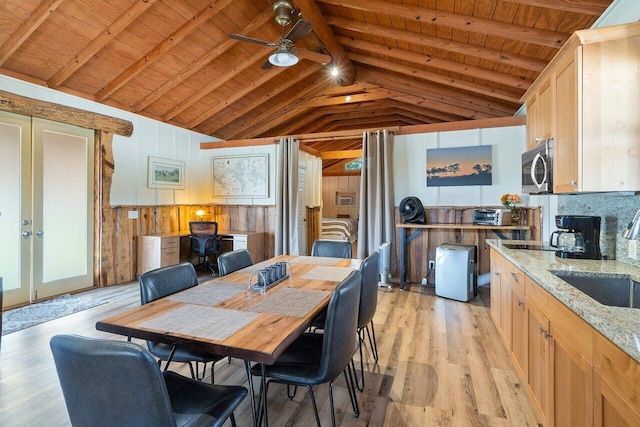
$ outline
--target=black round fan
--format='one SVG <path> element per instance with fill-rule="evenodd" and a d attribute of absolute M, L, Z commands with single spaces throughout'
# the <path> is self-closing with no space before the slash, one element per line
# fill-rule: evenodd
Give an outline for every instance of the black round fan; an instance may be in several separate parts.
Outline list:
<path fill-rule="evenodd" d="M 403 222 L 408 223 L 425 224 L 425 213 L 424 208 L 419 198 L 415 197 L 405 197 L 400 203 L 399 208 L 400 214 L 403 220 Z"/>

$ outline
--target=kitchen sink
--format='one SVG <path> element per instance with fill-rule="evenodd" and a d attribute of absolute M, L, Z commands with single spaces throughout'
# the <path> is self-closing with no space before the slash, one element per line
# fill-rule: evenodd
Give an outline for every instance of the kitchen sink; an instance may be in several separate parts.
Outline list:
<path fill-rule="evenodd" d="M 640 283 L 633 280 L 627 276 L 606 274 L 557 271 L 550 270 L 551 273 L 558 277 L 602 304 L 611 306 L 640 308 Z"/>

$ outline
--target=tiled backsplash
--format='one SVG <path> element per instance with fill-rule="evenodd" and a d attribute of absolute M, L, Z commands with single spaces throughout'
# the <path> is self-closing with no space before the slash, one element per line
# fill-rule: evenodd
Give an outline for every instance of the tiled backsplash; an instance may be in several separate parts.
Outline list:
<path fill-rule="evenodd" d="M 640 266 L 640 261 L 628 258 L 628 240 L 622 237 L 622 233 L 640 207 L 640 195 L 635 194 L 631 195 L 624 193 L 603 193 L 599 194 L 558 195 L 558 214 L 565 215 L 583 215 L 598 216 L 602 217 L 601 228 L 601 250 L 608 259 L 613 259 L 630 264 Z"/>

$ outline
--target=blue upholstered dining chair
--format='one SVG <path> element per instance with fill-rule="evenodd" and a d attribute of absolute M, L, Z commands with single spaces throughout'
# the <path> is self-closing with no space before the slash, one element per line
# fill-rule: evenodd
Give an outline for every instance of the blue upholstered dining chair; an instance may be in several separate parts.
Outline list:
<path fill-rule="evenodd" d="M 339 284 L 332 294 L 327 310 L 324 334 L 305 333 L 291 344 L 272 365 L 254 365 L 251 369 L 252 375 L 261 376 L 263 367 L 268 378 L 266 396 L 269 383 L 273 382 L 296 386 L 304 386 L 308 388 L 312 401 L 316 423 L 321 426 L 313 390 L 313 386 L 329 382 L 329 397 L 332 423 L 335 427 L 335 416 L 333 394 L 333 381 L 343 372 L 355 415 L 359 415 L 358 404 L 352 377 L 350 361 L 355 350 L 357 335 L 357 320 L 360 295 L 361 275 L 359 271 L 354 271 Z"/>
<path fill-rule="evenodd" d="M 239 386 L 209 385 L 169 371 L 162 373 L 151 354 L 138 344 L 122 341 L 88 338 L 75 335 L 55 335 L 49 342 L 72 426 L 134 426 L 138 427 L 187 426 L 220 426 L 231 416 L 231 423 L 235 427 L 233 412 L 248 393 L 246 388 Z"/>
<path fill-rule="evenodd" d="M 224 253 L 218 257 L 218 269 L 220 277 L 224 276 L 241 269 L 253 265 L 253 262 L 250 253 L 245 249 L 239 249 L 234 251 Z"/>
<path fill-rule="evenodd" d="M 192 287 L 198 284 L 195 268 L 192 264 L 187 262 L 160 268 L 142 274 L 139 279 L 141 301 L 142 305 Z M 192 378 L 197 379 L 204 379 L 207 363 L 211 361 L 211 382 L 214 383 L 214 363 L 222 359 L 222 356 L 195 350 L 186 347 L 174 346 L 167 344 L 147 341 L 149 351 L 161 361 L 166 361 L 165 371 L 172 361 L 189 364 Z M 198 363 L 204 363 L 201 377 L 198 372 Z M 194 372 L 192 363 L 197 364 Z"/>
<path fill-rule="evenodd" d="M 351 243 L 347 241 L 331 240 L 315 240 L 312 246 L 312 256 L 324 257 L 347 258 L 352 258 L 352 250 Z"/>

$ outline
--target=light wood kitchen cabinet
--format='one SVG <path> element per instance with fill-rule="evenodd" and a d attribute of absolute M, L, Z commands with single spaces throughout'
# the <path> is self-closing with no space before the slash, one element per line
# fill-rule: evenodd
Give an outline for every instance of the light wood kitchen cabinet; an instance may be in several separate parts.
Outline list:
<path fill-rule="evenodd" d="M 594 332 L 594 358 L 593 363 L 595 370 L 594 376 L 595 426 L 640 426 L 640 366 L 637 362 L 606 338 L 598 332 Z"/>
<path fill-rule="evenodd" d="M 530 303 L 527 308 L 528 324 L 527 334 L 528 346 L 527 375 L 527 383 L 535 399 L 541 414 L 545 417 L 545 421 L 549 420 L 550 406 L 550 362 L 549 321 L 539 309 Z M 547 421 L 543 424 L 547 425 Z"/>
<path fill-rule="evenodd" d="M 511 350 L 514 361 L 522 379 L 527 383 L 528 379 L 528 310 L 526 298 L 523 291 L 513 288 L 511 294 L 512 331 L 512 345 Z"/>
<path fill-rule="evenodd" d="M 637 146 L 640 135 L 640 117 L 637 113 L 637 101 L 640 97 L 639 73 L 640 55 L 640 22 L 623 25 L 579 31 L 574 33 L 522 98 L 527 105 L 527 148 L 536 145 L 534 138 L 554 138 L 553 169 L 554 193 L 596 192 L 611 191 L 640 191 L 640 175 L 636 173 L 640 166 L 640 151 Z M 533 110 L 529 116 L 529 105 Z"/>

